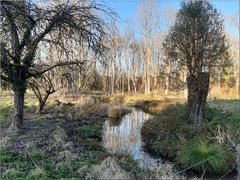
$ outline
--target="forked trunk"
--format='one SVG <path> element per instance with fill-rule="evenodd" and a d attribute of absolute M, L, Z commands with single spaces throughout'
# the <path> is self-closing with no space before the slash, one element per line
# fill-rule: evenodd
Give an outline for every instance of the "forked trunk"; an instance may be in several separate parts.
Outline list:
<path fill-rule="evenodd" d="M 39 103 L 37 110 L 34 112 L 37 114 L 41 114 L 43 109 L 44 105 L 43 103 Z"/>
<path fill-rule="evenodd" d="M 195 76 L 190 76 L 187 78 L 188 92 L 188 116 L 191 121 L 195 123 L 202 123 L 203 121 L 203 116 L 206 102 L 209 88 L 209 80 L 210 74 L 208 73 L 199 73 L 197 77 Z"/>
<path fill-rule="evenodd" d="M 15 90 L 14 93 L 14 115 L 12 119 L 12 123 L 10 127 L 9 128 L 10 130 L 15 131 L 22 128 L 23 126 L 23 121 L 24 105 L 24 98 L 25 92 L 17 90 Z"/>
<path fill-rule="evenodd" d="M 55 91 L 50 92 L 52 91 L 48 91 L 43 99 L 42 100 L 42 96 L 38 96 L 40 97 L 37 96 L 39 102 L 39 104 L 37 110 L 34 112 L 37 114 L 41 114 L 43 109 L 50 94 L 54 93 Z M 40 91 L 39 92 L 40 94 Z"/>

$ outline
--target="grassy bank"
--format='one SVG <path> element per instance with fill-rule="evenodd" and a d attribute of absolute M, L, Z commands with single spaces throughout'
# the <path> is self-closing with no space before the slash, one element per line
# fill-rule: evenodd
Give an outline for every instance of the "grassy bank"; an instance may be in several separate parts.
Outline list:
<path fill-rule="evenodd" d="M 220 152 L 217 150 L 223 151 L 235 145 L 240 142 L 240 136 L 239 132 L 240 126 L 240 118 L 238 109 L 240 101 L 235 100 L 221 100 L 217 101 L 212 101 L 208 103 L 210 105 L 206 108 L 206 112 L 204 118 L 204 123 L 201 125 L 196 125 L 189 122 L 186 115 L 187 109 L 186 105 L 183 104 L 171 105 L 166 108 L 159 113 L 155 113 L 155 117 L 145 123 L 142 128 L 141 132 L 145 145 L 146 150 L 156 156 L 175 162 L 175 164 L 181 168 L 189 167 L 198 161 L 201 161 Z M 212 168 L 207 168 L 213 172 L 211 173 L 221 173 L 225 172 L 234 166 L 234 150 L 230 150 L 224 155 L 211 164 Z M 207 171 L 198 167 L 192 170 L 199 172 Z M 221 168 L 220 164 L 225 164 Z"/>
<path fill-rule="evenodd" d="M 75 102 L 69 104 L 67 101 L 56 104 L 54 100 L 50 100 L 46 106 L 43 114 L 36 114 L 34 113 L 37 107 L 37 102 L 32 94 L 27 94 L 25 101 L 25 130 L 14 134 L 8 131 L 7 127 L 9 126 L 11 117 L 13 112 L 13 98 L 12 94 L 5 94 L 1 98 L 1 153 L 0 158 L 1 170 L 1 179 L 41 179 L 52 178 L 56 179 L 63 178 L 77 178 L 84 179 L 90 172 L 92 167 L 101 163 L 101 162 L 110 155 L 101 148 L 102 126 L 106 119 L 107 112 L 98 116 L 94 115 L 94 108 L 87 98 L 81 99 L 79 103 Z M 83 106 L 86 106 L 89 105 L 85 110 Z"/>
<path fill-rule="evenodd" d="M 113 102 L 108 101 L 109 99 L 105 97 L 82 96 L 77 98 L 68 97 L 67 99 L 61 99 L 60 102 L 50 99 L 45 108 L 43 114 L 34 114 L 37 107 L 37 102 L 32 94 L 28 93 L 26 97 L 25 116 L 25 128 L 23 132 L 13 133 L 9 132 L 7 128 L 9 126 L 11 117 L 13 112 L 13 95 L 8 93 L 1 97 L 1 113 L 5 112 L 1 120 L 1 128 L 0 165 L 1 179 L 62 179 L 69 179 L 73 178 L 80 179 L 120 179 L 124 178 L 131 179 L 157 179 L 176 178 L 180 177 L 176 173 L 171 164 L 160 165 L 151 170 L 138 167 L 137 162 L 131 157 L 127 155 L 123 156 L 109 154 L 103 149 L 101 144 L 102 138 L 102 126 L 108 116 L 118 118 L 128 112 L 123 105 L 117 105 Z"/>
<path fill-rule="evenodd" d="M 41 179 L 52 178 L 56 179 L 63 178 L 85 178 L 89 172 L 88 169 L 93 166 L 101 163 L 108 155 L 108 154 L 101 149 L 101 131 L 105 118 L 99 117 L 80 118 L 76 120 L 72 119 L 62 114 L 52 112 L 44 115 L 37 115 L 28 113 L 28 116 L 25 122 L 26 124 L 25 131 L 15 134 L 9 133 L 6 129 L 2 129 L 1 144 L 1 157 L 0 155 L 1 173 L 2 179 L 15 179 L 19 178 L 26 179 Z M 37 119 L 36 116 L 40 116 L 42 117 Z M 94 131 L 94 136 L 92 136 L 92 131 Z"/>

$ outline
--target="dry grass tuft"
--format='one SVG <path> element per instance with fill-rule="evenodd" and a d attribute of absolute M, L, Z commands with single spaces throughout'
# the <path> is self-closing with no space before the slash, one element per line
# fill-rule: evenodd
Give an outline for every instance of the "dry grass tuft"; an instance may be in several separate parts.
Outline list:
<path fill-rule="evenodd" d="M 156 167 L 150 170 L 142 169 L 133 164 L 132 164 L 128 166 L 132 168 L 128 170 L 123 170 L 122 168 L 114 157 L 107 157 L 100 165 L 96 165 L 91 168 L 86 178 L 87 179 L 155 179 L 159 180 L 174 179 L 182 180 L 183 179 L 187 179 L 185 178 L 187 177 L 178 175 L 174 169 L 173 170 L 173 165 L 168 163 L 162 164 L 160 164 Z"/>
<path fill-rule="evenodd" d="M 160 165 L 156 167 L 154 171 L 153 171 L 155 175 L 154 179 L 158 179 L 162 180 L 169 179 L 176 179 L 180 180 L 182 179 L 186 179 L 186 177 L 178 175 L 173 169 L 173 165 L 168 163 L 163 163 L 165 164 L 158 164 Z"/>
<path fill-rule="evenodd" d="M 130 174 L 121 169 L 119 165 L 117 163 L 115 159 L 111 157 L 107 157 L 100 165 L 93 166 L 90 174 L 87 175 L 86 179 L 130 179 Z"/>
<path fill-rule="evenodd" d="M 58 126 L 54 132 L 53 131 L 53 135 L 54 145 L 58 145 L 63 146 L 65 145 L 65 140 L 67 137 L 67 136 L 64 129 L 59 126 Z"/>

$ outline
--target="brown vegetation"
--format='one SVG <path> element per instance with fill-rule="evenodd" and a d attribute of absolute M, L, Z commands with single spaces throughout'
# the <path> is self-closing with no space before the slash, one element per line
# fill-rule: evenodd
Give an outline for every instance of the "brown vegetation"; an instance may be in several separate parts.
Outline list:
<path fill-rule="evenodd" d="M 129 110 L 124 107 L 120 106 L 110 106 L 108 110 L 108 117 L 110 118 L 117 119 L 121 117 L 127 113 L 130 112 Z"/>

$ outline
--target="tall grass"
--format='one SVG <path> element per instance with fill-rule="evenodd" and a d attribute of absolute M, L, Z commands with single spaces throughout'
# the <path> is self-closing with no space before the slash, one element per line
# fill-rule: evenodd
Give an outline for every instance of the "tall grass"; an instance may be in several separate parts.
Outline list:
<path fill-rule="evenodd" d="M 180 162 L 184 168 L 186 168 L 195 165 L 195 166 L 191 168 L 199 172 L 203 172 L 220 173 L 226 172 L 230 169 L 233 164 L 234 160 L 233 156 L 222 146 L 218 144 L 210 142 L 206 140 L 198 140 L 186 146 L 182 152 L 180 156 Z"/>

